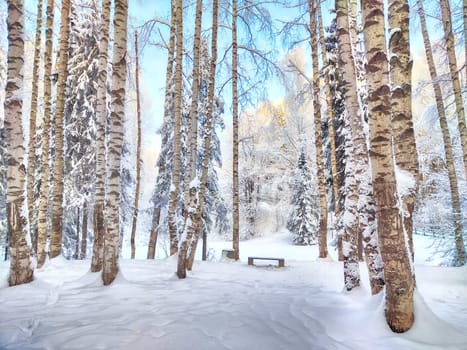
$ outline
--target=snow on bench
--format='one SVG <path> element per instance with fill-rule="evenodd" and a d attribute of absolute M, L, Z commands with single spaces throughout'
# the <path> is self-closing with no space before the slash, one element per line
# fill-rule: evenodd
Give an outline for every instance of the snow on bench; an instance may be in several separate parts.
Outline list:
<path fill-rule="evenodd" d="M 279 258 L 261 257 L 248 257 L 248 265 L 254 265 L 254 260 L 266 260 L 277 261 L 278 263 L 278 267 L 284 267 L 285 265 L 285 263 L 284 258 Z"/>

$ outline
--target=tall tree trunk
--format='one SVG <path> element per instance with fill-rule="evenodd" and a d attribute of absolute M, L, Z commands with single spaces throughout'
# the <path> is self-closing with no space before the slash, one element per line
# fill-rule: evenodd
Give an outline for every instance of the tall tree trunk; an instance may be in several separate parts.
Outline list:
<path fill-rule="evenodd" d="M 359 285 L 358 261 L 361 253 L 361 238 L 365 243 L 364 247 L 372 294 L 377 294 L 382 288 L 384 284 L 381 256 L 379 250 L 375 219 L 375 214 L 368 154 L 366 136 L 362 131 L 364 127 L 357 92 L 357 82 L 354 51 L 352 49 L 352 42 L 348 4 L 346 0 L 336 0 L 339 59 L 339 67 L 342 78 L 342 85 L 349 126 L 350 147 L 346 149 L 346 187 L 344 234 L 344 239 L 346 247 L 344 257 L 344 282 L 348 291 Z"/>
<path fill-rule="evenodd" d="M 75 255 L 74 257 L 76 260 L 79 259 L 79 254 L 80 242 L 79 238 L 80 234 L 80 223 L 81 225 L 80 219 L 81 221 L 80 214 L 80 209 L 78 206 L 77 211 L 77 215 L 76 234 L 76 240 L 75 251 Z"/>
<path fill-rule="evenodd" d="M 325 92 L 327 108 L 328 123 L 330 146 L 331 170 L 333 185 L 333 194 L 335 202 L 337 201 L 340 183 L 339 183 L 337 173 L 337 167 L 335 134 L 333 118 L 332 103 L 332 96 L 330 87 L 329 76 L 328 74 L 323 74 L 324 78 Z M 319 41 L 323 68 L 328 65 L 328 57 L 327 59 L 324 31 L 321 7 L 323 2 L 319 2 L 316 7 L 318 23 Z M 335 203 L 334 208 L 334 215 L 337 216 L 336 209 L 337 207 Z"/>
<path fill-rule="evenodd" d="M 33 278 L 33 268 L 31 262 L 31 249 L 28 242 L 27 207 L 25 195 L 26 170 L 24 162 L 25 153 L 24 144 L 24 137 L 22 127 L 22 110 L 23 102 L 22 98 L 24 55 L 24 7 L 23 0 L 8 0 L 8 15 L 7 19 L 8 37 L 8 63 L 6 92 L 4 104 L 5 117 L 4 121 L 8 154 L 7 182 L 7 220 L 9 240 L 10 266 L 8 281 L 10 286 L 31 282 Z"/>
<path fill-rule="evenodd" d="M 371 180 L 366 178 L 363 172 L 366 172 L 366 176 L 372 177 L 371 176 L 368 169 L 361 167 L 359 171 L 361 178 L 363 178 L 367 186 L 370 190 L 370 196 L 368 197 L 366 192 L 359 194 L 359 202 L 358 213 L 363 214 L 362 210 L 365 210 L 366 216 L 373 214 L 373 217 L 369 219 L 368 225 L 363 225 L 367 227 L 360 227 L 360 221 L 359 224 L 359 229 L 357 235 L 357 254 L 359 262 L 363 260 L 363 231 L 367 228 L 376 235 L 376 229 L 374 215 L 374 207 L 372 197 L 372 187 Z M 356 92 L 358 95 L 358 68 L 356 63 L 357 59 L 358 45 L 358 31 L 357 29 L 358 25 L 357 21 L 358 11 L 358 7 L 357 0 L 349 0 L 348 5 L 348 29 L 350 37 L 350 42 L 352 53 L 352 58 L 355 62 L 354 65 L 356 73 L 356 78 L 357 80 L 355 86 Z M 363 109 L 363 102 L 360 95 L 356 97 L 360 100 L 360 109 Z M 361 182 L 357 185 L 361 188 L 363 184 Z M 368 201 L 363 202 L 366 198 Z M 360 116 L 361 120 L 364 116 Z M 369 164 L 369 160 L 365 163 Z M 361 130 L 364 130 L 363 125 Z M 363 207 L 360 207 L 361 203 Z M 365 219 L 363 219 L 364 223 Z"/>
<path fill-rule="evenodd" d="M 105 128 L 105 124 L 107 109 L 107 90 L 106 86 L 107 78 L 108 49 L 110 20 L 111 0 L 102 0 L 102 7 L 101 24 L 100 31 L 101 35 L 99 45 L 98 76 L 98 80 L 96 108 L 96 184 L 95 201 L 93 211 L 93 217 L 94 237 L 91 267 L 91 272 L 97 272 L 102 270 L 103 260 L 103 253 L 105 229 L 104 212 L 106 177 L 106 162 L 105 137 L 106 133 Z"/>
<path fill-rule="evenodd" d="M 200 45 L 202 21 L 202 0 L 197 0 L 196 5 L 195 30 L 194 36 L 193 57 L 193 70 L 192 75 L 193 79 L 192 84 L 192 96 L 189 117 L 189 123 L 190 123 L 187 149 L 187 159 L 185 171 L 185 200 L 187 200 L 189 195 L 189 183 L 196 178 L 198 154 L 197 153 L 197 139 L 198 117 L 198 107 L 200 84 Z"/>
<path fill-rule="evenodd" d="M 195 215 L 191 219 L 191 224 L 185 229 L 189 234 L 192 230 L 192 239 L 190 243 L 190 249 L 188 258 L 186 263 L 186 267 L 189 271 L 192 269 L 198 241 L 199 239 L 201 228 L 202 213 L 204 208 L 206 187 L 208 175 L 210 152 L 212 136 L 214 102 L 215 80 L 217 57 L 218 16 L 218 0 L 213 0 L 213 17 L 211 50 L 210 79 L 208 91 L 208 109 L 206 117 L 206 127 L 207 133 L 204 140 L 203 150 L 204 149 L 203 155 L 202 172 L 199 187 L 199 191 L 197 195 L 197 202 L 196 209 L 191 212 Z"/>
<path fill-rule="evenodd" d="M 365 40 L 365 52 L 367 60 L 368 102 L 370 131 L 371 163 L 376 211 L 376 217 L 378 224 L 378 236 L 384 268 L 386 287 L 386 305 L 385 314 L 388 325 L 395 332 L 404 332 L 411 328 L 414 320 L 414 311 L 413 296 L 414 284 L 411 267 L 404 236 L 402 219 L 397 206 L 397 190 L 393 157 L 391 121 L 391 112 L 388 64 L 385 35 L 384 6 L 383 0 L 363 0 L 362 5 L 364 36 Z"/>
<path fill-rule="evenodd" d="M 141 113 L 140 100 L 139 77 L 139 63 L 138 40 L 138 33 L 139 32 L 135 31 L 135 44 L 136 66 L 136 88 L 137 110 L 137 122 L 138 130 L 137 143 L 136 166 L 136 184 L 134 206 L 134 210 L 132 223 L 131 240 L 131 259 L 135 259 L 135 238 L 139 205 L 140 190 L 141 170 Z"/>
<path fill-rule="evenodd" d="M 83 207 L 82 212 L 83 212 L 82 223 L 82 231 L 81 246 L 81 250 L 79 259 L 83 260 L 86 259 L 87 243 L 88 220 L 88 205 L 86 201 L 83 203 Z"/>
<path fill-rule="evenodd" d="M 32 244 L 33 250 L 37 252 L 37 248 L 36 217 L 36 209 L 34 201 L 35 175 L 36 143 L 36 126 L 38 98 L 39 76 L 39 69 L 41 58 L 42 26 L 43 4 L 43 0 L 38 0 L 38 6 L 35 42 L 33 74 L 32 89 L 30 115 L 29 138 L 28 161 L 27 193 L 29 216 L 29 228 L 32 240 Z"/>
<path fill-rule="evenodd" d="M 47 7 L 46 34 L 44 68 L 44 113 L 42 130 L 41 145 L 42 151 L 40 165 L 41 183 L 39 203 L 38 222 L 37 255 L 37 268 L 42 267 L 46 259 L 46 248 L 48 229 L 48 214 L 49 182 L 50 172 L 49 163 L 50 141 L 50 123 L 52 111 L 51 89 L 52 85 L 52 66 L 53 44 L 54 1 L 55 0 L 47 0 Z"/>
<path fill-rule="evenodd" d="M 233 130 L 233 241 L 234 259 L 239 261 L 239 146 L 238 97 L 238 58 L 237 27 L 237 0 L 232 0 L 232 108 Z"/>
<path fill-rule="evenodd" d="M 439 120 L 443 138 L 445 155 L 447 166 L 452 204 L 454 222 L 455 240 L 456 249 L 458 257 L 465 257 L 465 252 L 463 236 L 463 227 L 461 219 L 461 211 L 459 189 L 455 168 L 454 159 L 454 154 L 451 142 L 451 138 L 444 107 L 441 88 L 438 79 L 428 32 L 423 6 L 422 0 L 417 0 L 417 3 L 426 55 L 427 60 L 434 91 L 437 110 L 439 116 Z"/>
<path fill-rule="evenodd" d="M 337 33 L 339 53 L 339 67 L 341 71 L 342 81 L 342 86 L 347 114 L 348 122 L 346 123 L 348 127 L 348 147 L 346 147 L 345 186 L 346 197 L 344 204 L 343 244 L 344 266 L 344 280 L 346 289 L 349 291 L 360 285 L 360 279 L 357 246 L 358 242 L 359 222 L 358 204 L 359 196 L 358 189 L 362 174 L 357 172 L 357 169 L 361 171 L 362 156 L 366 157 L 366 146 L 362 129 L 360 111 L 357 95 L 354 59 L 349 31 L 349 10 L 347 0 L 336 0 L 337 28 Z"/>
<path fill-rule="evenodd" d="M 170 36 L 168 50 L 168 55 L 166 71 L 166 85 L 164 107 L 164 124 L 170 123 L 171 106 L 169 106 L 170 94 L 171 94 L 170 87 L 170 83 L 173 77 L 173 68 L 175 56 L 176 18 L 176 5 L 175 0 L 171 0 L 171 15 Z M 155 259 L 156 247 L 158 233 L 158 229 L 161 211 L 160 204 L 156 203 L 155 204 L 153 215 L 152 225 L 148 247 L 148 259 Z M 165 173 L 165 164 L 159 164 L 159 174 Z M 163 138 L 162 142 L 164 142 Z"/>
<path fill-rule="evenodd" d="M 189 119 L 190 126 L 189 131 L 189 140 L 187 160 L 187 167 L 185 173 L 185 218 L 193 214 L 190 214 L 196 206 L 196 200 L 192 192 L 191 187 L 192 181 L 196 179 L 197 157 L 197 138 L 198 116 L 199 84 L 200 86 L 200 43 L 202 12 L 202 0 L 197 0 L 196 11 L 194 45 L 193 77 L 192 90 L 192 98 Z M 186 261 L 190 242 L 192 238 L 192 230 L 183 235 L 178 253 L 178 257 L 177 274 L 179 278 L 186 278 Z"/>
<path fill-rule="evenodd" d="M 452 19 L 450 7 L 448 0 L 440 0 L 441 9 L 445 40 L 450 72 L 455 100 L 456 110 L 458 121 L 458 126 L 461 144 L 463 152 L 464 172 L 465 177 L 467 177 L 467 131 L 465 117 L 465 111 L 462 96 L 462 91 L 460 86 L 460 82 L 455 49 L 454 37 L 451 23 Z M 459 262 L 462 266 L 465 262 L 465 253 L 463 256 L 459 256 Z"/>
<path fill-rule="evenodd" d="M 64 165 L 63 150 L 64 142 L 63 138 L 64 122 L 65 93 L 68 62 L 68 45 L 70 29 L 69 22 L 70 4 L 69 0 L 62 0 L 60 35 L 60 45 L 58 75 L 57 100 L 55 118 L 55 152 L 54 175 L 53 195 L 52 218 L 52 231 L 50 255 L 51 259 L 61 254 L 62 244 L 63 216 L 63 200 L 64 178 Z"/>
<path fill-rule="evenodd" d="M 311 43 L 313 67 L 313 102 L 314 118 L 315 136 L 316 154 L 317 176 L 319 188 L 320 200 L 319 248 L 319 258 L 325 258 L 328 256 L 327 243 L 327 217 L 328 213 L 326 192 L 325 185 L 323 154 L 323 147 L 321 125 L 320 95 L 319 80 L 318 57 L 318 44 L 316 20 L 316 9 L 318 6 L 316 0 L 308 0 L 310 11 L 310 25 Z"/>
<path fill-rule="evenodd" d="M 127 68 L 126 64 L 127 44 L 127 32 L 128 0 L 115 0 L 113 63 L 111 90 L 111 121 L 108 163 L 109 167 L 108 190 L 108 201 L 106 211 L 108 220 L 107 229 L 104 236 L 104 253 L 102 278 L 105 286 L 111 284 L 114 280 L 119 270 L 118 260 L 119 252 L 119 215 L 121 184 L 120 178 L 121 170 L 121 155 L 123 143 L 123 121 L 124 117 Z"/>
<path fill-rule="evenodd" d="M 391 121 L 393 131 L 395 160 L 398 167 L 412 177 L 413 186 L 409 188 L 407 193 L 401 193 L 402 206 L 404 227 L 408 238 L 409 249 L 411 253 L 412 261 L 414 257 L 413 238 L 413 214 L 418 188 L 419 170 L 417 149 L 416 148 L 412 117 L 411 100 L 412 95 L 411 88 L 412 60 L 410 54 L 409 29 L 409 5 L 407 0 L 391 0 L 389 3 L 389 23 L 391 35 L 389 42 L 389 50 L 392 54 L 390 60 L 390 71 L 392 87 L 391 92 L 391 104 L 392 116 Z"/>
<path fill-rule="evenodd" d="M 174 149 L 172 175 L 172 180 L 169 204 L 168 220 L 170 243 L 170 255 L 175 255 L 178 251 L 178 240 L 177 213 L 177 207 L 180 190 L 181 152 L 181 137 L 182 99 L 182 87 L 183 31 L 183 0 L 176 0 L 176 57 L 175 80 L 175 94 L 174 109 L 175 113 L 174 120 L 174 134 L 173 138 L 174 142 Z"/>

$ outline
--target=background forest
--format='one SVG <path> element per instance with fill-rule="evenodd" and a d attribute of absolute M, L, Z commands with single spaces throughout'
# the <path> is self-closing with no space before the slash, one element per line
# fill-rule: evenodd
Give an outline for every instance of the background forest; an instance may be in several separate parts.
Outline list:
<path fill-rule="evenodd" d="M 192 1 L 64 0 L 9 0 L 0 6 L 2 15 L 0 59 L 0 257 L 9 266 L 8 285 L 13 286 L 28 283 L 59 259 L 85 261 L 91 272 L 100 273 L 104 286 L 118 282 L 121 259 L 165 260 L 180 280 L 189 277 L 195 261 L 245 261 L 244 246 L 249 255 L 268 256 L 266 247 L 250 254 L 250 242 L 266 242 L 273 237 L 282 237 L 278 257 L 288 251 L 288 245 L 311 247 L 306 254 L 307 259 L 338 260 L 343 288 L 347 293 L 367 283 L 370 295 L 383 295 L 386 325 L 395 333 L 407 332 L 414 323 L 417 299 L 415 262 L 421 262 L 459 268 L 465 274 L 467 227 L 467 133 L 465 114 L 467 95 L 467 2 L 455 0 L 412 1 L 396 0 L 274 1 L 226 0 Z M 429 252 L 417 251 L 417 242 L 430 241 Z"/>

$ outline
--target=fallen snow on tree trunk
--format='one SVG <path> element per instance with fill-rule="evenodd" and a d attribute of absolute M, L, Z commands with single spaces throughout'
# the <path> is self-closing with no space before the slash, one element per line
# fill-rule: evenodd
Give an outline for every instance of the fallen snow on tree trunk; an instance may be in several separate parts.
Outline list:
<path fill-rule="evenodd" d="M 416 320 L 412 330 L 402 335 L 392 333 L 386 325 L 384 318 L 384 299 L 382 295 L 371 297 L 364 265 L 360 265 L 364 286 L 350 293 L 343 291 L 343 269 L 341 263 L 330 260 L 316 260 L 313 246 L 308 261 L 292 260 L 286 255 L 286 267 L 249 266 L 244 262 L 196 262 L 192 271 L 185 280 L 178 280 L 175 275 L 177 259 L 155 260 L 122 260 L 120 275 L 111 286 L 103 287 L 99 273 L 88 272 L 90 261 L 68 261 L 59 258 L 47 263 L 43 269 L 36 271 L 34 283 L 10 288 L 6 286 L 7 263 L 0 263 L 0 349 L 132 349 L 156 349 L 167 350 L 198 349 L 202 350 L 217 349 L 285 349 L 289 350 L 376 349 L 380 350 L 405 349 L 423 350 L 430 349 L 467 349 L 467 269 L 416 265 L 418 291 L 415 296 Z M 289 252 L 296 248 L 298 257 L 303 257 L 304 247 L 284 246 L 283 235 L 277 235 L 277 243 L 271 236 L 246 243 L 245 249 L 261 256 L 281 256 L 275 245 L 281 245 Z"/>

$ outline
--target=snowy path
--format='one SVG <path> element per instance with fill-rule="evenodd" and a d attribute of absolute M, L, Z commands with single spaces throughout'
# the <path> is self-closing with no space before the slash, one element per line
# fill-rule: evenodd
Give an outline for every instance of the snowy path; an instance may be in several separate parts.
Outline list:
<path fill-rule="evenodd" d="M 197 263 L 187 279 L 181 282 L 174 275 L 175 261 L 170 259 L 153 261 L 122 261 L 122 274 L 112 286 L 102 288 L 98 274 L 88 273 L 89 261 L 54 261 L 36 273 L 36 280 L 29 285 L 0 289 L 0 349 L 153 349 L 170 350 L 193 349 L 292 349 L 364 349 L 467 349 L 467 269 L 420 267 L 418 276 L 420 293 L 443 321 L 428 310 L 421 297 L 417 295 L 417 322 L 412 331 L 402 335 L 392 334 L 385 325 L 381 297 L 370 297 L 366 286 L 350 294 L 341 291 L 341 265 L 332 261 L 286 262 L 287 268 L 251 267 L 243 263 Z M 3 281 L 7 271 L 7 265 L 0 265 L 0 276 Z M 457 330 L 446 321 L 463 326 Z"/>

